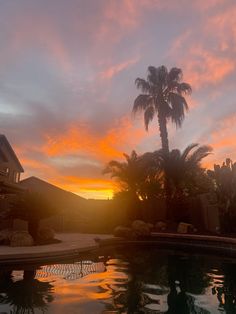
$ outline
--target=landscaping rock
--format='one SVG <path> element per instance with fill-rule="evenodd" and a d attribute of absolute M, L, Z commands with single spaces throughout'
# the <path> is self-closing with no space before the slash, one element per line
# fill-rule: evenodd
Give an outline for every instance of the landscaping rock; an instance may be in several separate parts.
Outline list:
<path fill-rule="evenodd" d="M 179 223 L 177 230 L 178 234 L 179 233 L 185 234 L 188 233 L 192 231 L 194 231 L 194 226 L 192 224 L 186 223 L 180 222 L 182 223 Z"/>
<path fill-rule="evenodd" d="M 150 235 L 151 225 L 152 224 L 148 224 L 141 220 L 137 220 L 132 223 L 132 228 L 134 235 L 139 236 L 145 236 Z"/>
<path fill-rule="evenodd" d="M 137 230 L 140 229 L 140 228 L 145 226 L 146 228 L 147 225 L 144 221 L 140 220 L 137 220 L 133 221 L 131 226 L 133 230 Z"/>
<path fill-rule="evenodd" d="M 157 231 L 165 231 L 167 228 L 167 224 L 165 222 L 161 221 L 160 221 L 156 223 L 155 228 Z"/>
<path fill-rule="evenodd" d="M 39 228 L 38 232 L 38 236 L 40 240 L 45 241 L 53 240 L 55 236 L 55 232 L 52 228 L 48 227 L 42 227 L 40 228 Z"/>
<path fill-rule="evenodd" d="M 11 242 L 10 241 L 13 231 L 10 229 L 4 229 L 0 231 L 0 244 L 7 245 Z"/>
<path fill-rule="evenodd" d="M 14 231 L 12 235 L 10 241 L 10 246 L 13 247 L 30 246 L 34 245 L 34 241 L 30 234 L 24 231 Z"/>
<path fill-rule="evenodd" d="M 133 233 L 131 228 L 126 227 L 122 226 L 118 226 L 114 229 L 113 233 L 115 237 L 131 238 L 133 237 Z"/>
<path fill-rule="evenodd" d="M 147 223 L 147 225 L 151 231 L 154 227 L 154 225 L 150 223 Z"/>

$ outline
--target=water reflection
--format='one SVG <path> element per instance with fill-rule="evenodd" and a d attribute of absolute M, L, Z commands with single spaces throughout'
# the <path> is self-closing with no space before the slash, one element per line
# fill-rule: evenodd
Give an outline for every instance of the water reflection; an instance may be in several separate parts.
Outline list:
<path fill-rule="evenodd" d="M 48 304 L 53 301 L 53 297 L 52 293 L 53 289 L 53 285 L 48 282 L 42 282 L 34 278 L 37 270 L 31 270 L 29 271 L 23 271 L 23 278 L 19 280 L 15 280 L 12 271 L 6 271 L 1 273 L 0 278 L 0 303 L 9 305 L 11 309 L 11 313 L 17 313 L 21 314 L 30 313 L 34 313 L 35 309 L 39 309 L 42 313 L 46 312 Z"/>
<path fill-rule="evenodd" d="M 103 253 L 103 258 L 99 261 L 86 260 L 70 263 L 49 265 L 43 266 L 36 270 L 17 272 L 6 271 L 1 273 L 0 284 L 0 312 L 13 313 L 94 313 L 134 313 L 193 314 L 199 313 L 203 314 L 216 313 L 236 314 L 236 265 L 233 261 L 227 262 L 222 260 L 199 256 L 176 255 L 151 249 L 145 249 L 129 248 L 129 250 L 116 249 Z"/>

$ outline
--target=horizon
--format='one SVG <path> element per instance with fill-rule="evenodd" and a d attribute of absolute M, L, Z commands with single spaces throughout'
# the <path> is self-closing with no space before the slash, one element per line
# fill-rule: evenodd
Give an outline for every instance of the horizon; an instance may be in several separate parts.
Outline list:
<path fill-rule="evenodd" d="M 213 153 L 204 160 L 203 166 L 210 168 L 216 163 L 222 164 L 226 157 L 236 160 L 236 121 L 235 104 L 236 62 L 235 58 L 236 42 L 236 3 L 232 0 L 195 0 L 190 3 L 186 0 L 175 1 L 143 0 L 138 1 L 132 0 L 108 1 L 58 0 L 34 2 L 30 0 L 22 0 L 15 2 L 2 0 L 0 13 L 2 24 L 1 30 L 0 101 L 1 133 L 5 134 L 25 170 L 23 178 L 35 176 L 61 188 L 88 199 L 104 199 L 111 198 L 116 185 L 115 181 L 102 174 L 102 170 L 111 159 L 123 160 L 123 153 L 130 154 L 133 149 L 139 154 L 162 148 L 156 120 L 151 123 L 149 131 L 145 131 L 142 115 L 134 119 L 131 113 L 134 100 L 139 94 L 134 82 L 137 77 L 146 78 L 148 66 L 166 65 L 169 69 L 176 66 L 183 70 L 183 81 L 190 83 L 194 92 L 187 98 L 189 109 L 181 128 L 177 130 L 168 122 L 168 130 L 171 149 L 177 148 L 182 150 L 191 143 L 208 144 L 214 148 Z"/>

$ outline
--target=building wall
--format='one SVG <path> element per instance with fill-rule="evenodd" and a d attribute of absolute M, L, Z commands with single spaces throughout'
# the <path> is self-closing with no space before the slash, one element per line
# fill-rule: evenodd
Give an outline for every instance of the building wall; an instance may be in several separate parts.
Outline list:
<path fill-rule="evenodd" d="M 3 159 L 0 163 L 0 171 L 3 172 L 4 172 L 8 175 L 2 175 L 0 172 L 0 179 L 4 181 L 7 181 L 13 183 L 18 182 L 20 178 L 20 172 L 19 167 L 15 161 L 12 157 L 12 156 L 7 146 L 4 142 L 2 143 L 1 144 L 1 150 L 6 157 L 8 161 L 3 161 Z M 8 173 L 7 171 L 8 168 Z"/>

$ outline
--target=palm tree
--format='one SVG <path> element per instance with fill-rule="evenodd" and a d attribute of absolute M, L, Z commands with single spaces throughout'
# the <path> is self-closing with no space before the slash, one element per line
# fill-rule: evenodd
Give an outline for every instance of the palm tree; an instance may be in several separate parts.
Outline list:
<path fill-rule="evenodd" d="M 115 194 L 115 199 L 122 199 L 129 203 L 129 214 L 130 218 L 138 218 L 137 215 L 138 215 L 137 210 L 141 207 L 140 200 L 146 200 L 150 199 L 155 198 L 162 192 L 159 180 L 158 179 L 159 174 L 157 170 L 161 168 L 155 163 L 159 163 L 159 161 L 153 153 L 146 153 L 142 155 L 138 155 L 134 150 L 130 155 L 124 154 L 126 161 L 122 162 L 114 160 L 110 161 L 107 165 L 105 169 L 103 170 L 103 174 L 110 174 L 112 178 L 116 178 L 121 186 L 121 191 Z"/>
<path fill-rule="evenodd" d="M 204 170 L 201 166 L 201 161 L 206 157 L 212 152 L 212 148 L 210 146 L 206 145 L 199 146 L 199 144 L 194 143 L 187 146 L 182 153 L 179 149 L 174 149 L 170 152 L 168 156 L 164 155 L 162 150 L 159 151 L 159 155 L 161 160 L 162 168 L 165 169 L 167 175 L 171 184 L 172 198 L 178 195 L 180 196 L 193 194 L 197 194 L 198 189 L 203 189 L 204 185 L 201 180 L 201 186 L 197 185 L 197 180 L 204 175 Z"/>
<path fill-rule="evenodd" d="M 159 151 L 159 155 L 161 166 L 163 170 L 163 176 L 165 181 L 165 176 L 169 177 L 168 178 L 169 190 L 169 195 L 167 211 L 167 217 L 173 220 L 174 209 L 178 214 L 178 207 L 182 208 L 185 199 L 189 196 L 195 196 L 201 193 L 208 191 L 211 186 L 211 182 L 206 174 L 205 169 L 201 167 L 201 161 L 206 157 L 212 152 L 212 148 L 207 145 L 199 146 L 199 144 L 190 144 L 181 154 L 180 150 L 176 149 L 172 150 L 167 156 L 162 150 Z"/>
<path fill-rule="evenodd" d="M 123 154 L 126 160 L 125 162 L 122 162 L 114 160 L 110 161 L 106 167 L 103 171 L 103 174 L 110 174 L 112 178 L 116 178 L 119 182 L 121 186 L 123 191 L 127 191 L 131 192 L 138 198 L 146 198 L 145 196 L 143 197 L 145 189 L 155 181 L 158 181 L 160 174 L 157 170 L 161 169 L 160 161 L 157 157 L 156 152 L 152 153 L 146 153 L 142 155 L 138 155 L 134 150 L 130 155 Z M 146 187 L 143 186 L 146 185 Z"/>
<path fill-rule="evenodd" d="M 168 154 L 169 150 L 167 127 L 167 122 L 170 118 L 174 124 L 175 123 L 176 127 L 181 127 L 185 114 L 185 112 L 188 108 L 184 95 L 190 94 L 192 90 L 190 84 L 182 82 L 182 70 L 174 67 L 169 72 L 165 66 L 155 67 L 149 65 L 148 70 L 147 80 L 138 77 L 135 81 L 136 87 L 143 92 L 134 100 L 133 113 L 144 112 L 144 122 L 147 131 L 149 124 L 153 119 L 155 115 L 157 115 L 163 153 Z"/>

